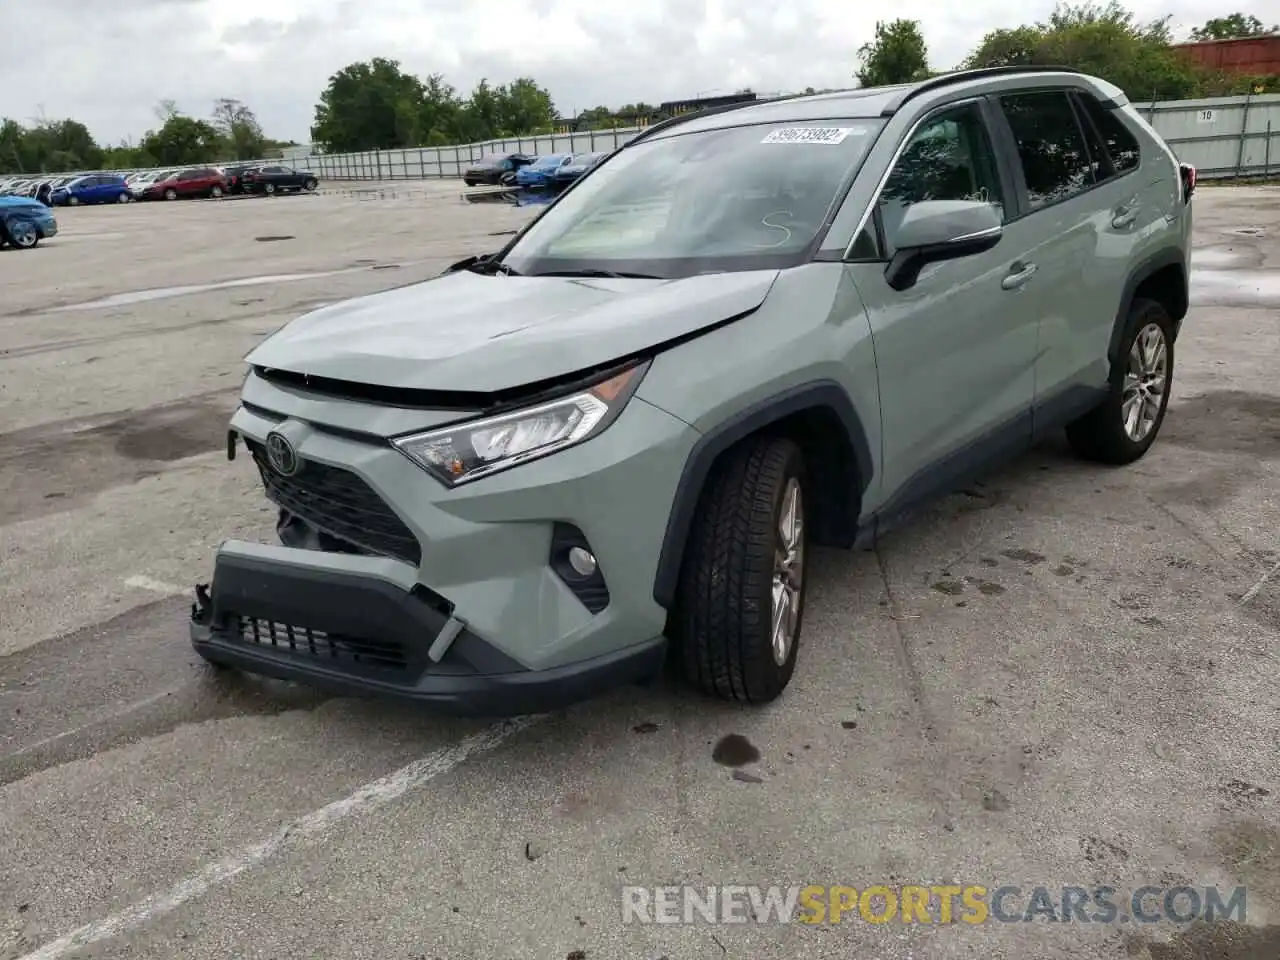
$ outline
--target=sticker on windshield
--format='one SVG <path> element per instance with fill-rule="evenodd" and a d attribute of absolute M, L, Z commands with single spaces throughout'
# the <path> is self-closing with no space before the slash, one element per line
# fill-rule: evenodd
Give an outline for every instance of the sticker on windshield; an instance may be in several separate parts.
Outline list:
<path fill-rule="evenodd" d="M 785 128 L 771 131 L 760 143 L 808 143 L 834 145 L 840 143 L 850 135 L 862 132 L 862 128 L 800 127 L 796 128 Z"/>

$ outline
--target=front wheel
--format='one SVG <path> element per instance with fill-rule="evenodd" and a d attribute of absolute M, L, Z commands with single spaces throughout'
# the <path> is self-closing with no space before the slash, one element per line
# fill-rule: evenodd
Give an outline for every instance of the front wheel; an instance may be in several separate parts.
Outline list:
<path fill-rule="evenodd" d="M 781 694 L 794 673 L 804 610 L 807 550 L 807 477 L 802 451 L 791 439 L 762 436 L 748 440 L 728 454 L 708 479 L 683 558 L 673 629 L 687 679 L 707 693 L 726 700 L 765 704 Z"/>
<path fill-rule="evenodd" d="M 318 182 L 313 179 L 307 179 L 303 185 L 303 189 L 307 192 L 314 192 L 318 186 Z"/>
<path fill-rule="evenodd" d="M 276 191 L 276 186 L 272 183 L 268 183 L 263 186 L 264 193 L 268 195 L 273 195 Z"/>
<path fill-rule="evenodd" d="M 177 199 L 177 194 L 176 190 L 170 188 L 165 190 L 164 195 L 164 199 L 167 201 L 173 201 Z"/>
<path fill-rule="evenodd" d="M 1083 458 L 1114 465 L 1125 465 L 1141 459 L 1153 444 L 1163 422 L 1169 401 L 1174 365 L 1174 323 L 1163 306 L 1157 301 L 1138 299 L 1130 307 L 1117 361 L 1111 373 L 1107 394 L 1099 406 L 1067 426 L 1067 437 L 1074 451 Z"/>
<path fill-rule="evenodd" d="M 76 206 L 80 204 L 79 198 L 73 195 L 68 197 L 67 202 L 66 200 L 68 206 Z"/>

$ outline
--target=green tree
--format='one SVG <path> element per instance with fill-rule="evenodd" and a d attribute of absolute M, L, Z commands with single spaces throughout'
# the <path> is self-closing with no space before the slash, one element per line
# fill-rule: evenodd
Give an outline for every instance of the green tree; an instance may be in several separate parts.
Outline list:
<path fill-rule="evenodd" d="M 209 122 L 180 114 L 172 114 L 158 130 L 148 131 L 139 145 L 140 150 L 161 165 L 174 166 L 212 162 L 217 156 L 223 144 L 218 130 Z"/>
<path fill-rule="evenodd" d="M 216 101 L 213 109 L 211 123 L 221 136 L 230 160 L 251 160 L 263 157 L 267 141 L 260 124 L 252 110 L 243 103 L 234 99 L 224 98 Z"/>
<path fill-rule="evenodd" d="M 1260 36 L 1280 32 L 1280 25 L 1273 25 L 1268 29 L 1258 17 L 1237 12 L 1224 17 L 1212 18 L 1201 27 L 1191 30 L 1191 40 L 1198 41 L 1225 40 Z"/>
<path fill-rule="evenodd" d="M 312 136 L 313 141 L 332 152 L 395 148 L 419 145 L 422 141 L 423 84 L 419 79 L 401 69 L 399 62 L 383 58 L 375 58 L 370 61 L 352 64 L 333 74 L 316 107 Z"/>
<path fill-rule="evenodd" d="M 927 48 L 918 20 L 898 19 L 888 23 L 877 21 L 874 40 L 862 46 L 858 53 L 860 65 L 855 75 L 861 87 L 870 87 L 910 82 L 928 76 Z"/>
<path fill-rule="evenodd" d="M 1101 77 L 1122 88 L 1134 100 L 1187 98 L 1204 92 L 1208 75 L 1170 47 L 1169 17 L 1141 24 L 1116 0 L 1104 4 L 1088 2 L 1078 5 L 1060 4 L 1046 22 L 989 32 L 963 65 L 970 68 L 1012 65 L 1058 65 L 1070 67 Z"/>
<path fill-rule="evenodd" d="M 554 104 L 548 91 L 529 78 L 521 77 L 498 89 L 499 112 L 504 136 L 519 135 L 526 133 L 549 132 L 553 126 L 556 114 Z"/>

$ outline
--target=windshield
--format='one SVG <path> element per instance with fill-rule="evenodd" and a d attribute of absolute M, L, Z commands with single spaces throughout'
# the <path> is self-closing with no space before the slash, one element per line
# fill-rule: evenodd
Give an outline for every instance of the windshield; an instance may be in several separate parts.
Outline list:
<path fill-rule="evenodd" d="M 566 157 L 563 155 L 552 155 L 541 158 L 531 166 L 535 169 L 547 169 L 557 167 L 565 161 Z"/>
<path fill-rule="evenodd" d="M 826 120 L 801 123 L 756 125 L 670 136 L 622 149 L 549 208 L 508 251 L 501 261 L 517 273 L 528 274 L 595 269 L 670 278 L 721 271 L 780 268 L 804 262 L 842 188 L 856 171 L 883 123 L 878 120 Z"/>

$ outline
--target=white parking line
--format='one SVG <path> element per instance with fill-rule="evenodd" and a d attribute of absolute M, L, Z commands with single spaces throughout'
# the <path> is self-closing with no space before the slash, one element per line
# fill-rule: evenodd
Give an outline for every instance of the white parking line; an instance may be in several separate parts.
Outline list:
<path fill-rule="evenodd" d="M 168 596 L 184 594 L 189 589 L 144 575 L 135 575 L 127 578 L 123 581 L 125 586 L 133 588 L 142 589 Z"/>
<path fill-rule="evenodd" d="M 155 894 L 122 911 L 86 925 L 16 960 L 59 960 L 87 946 L 119 935 L 167 914 L 287 849 L 298 841 L 322 835 L 352 815 L 375 811 L 435 778 L 448 773 L 470 757 L 493 749 L 505 740 L 543 719 L 540 714 L 503 721 L 465 738 L 455 745 L 436 751 L 384 777 L 368 783 L 346 797 L 293 821 L 266 839 L 207 866 L 162 893 Z"/>

